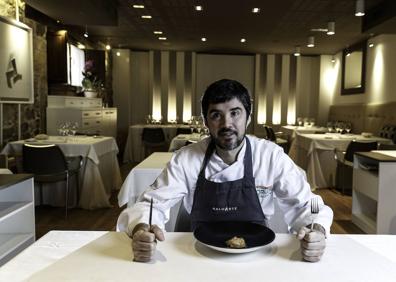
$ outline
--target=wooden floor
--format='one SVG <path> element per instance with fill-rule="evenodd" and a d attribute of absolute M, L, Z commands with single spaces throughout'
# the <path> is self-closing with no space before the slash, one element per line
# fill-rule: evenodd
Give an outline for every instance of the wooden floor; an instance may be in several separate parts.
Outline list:
<path fill-rule="evenodd" d="M 116 223 L 118 216 L 122 210 L 117 204 L 117 192 L 114 192 L 111 198 L 112 208 L 99 209 L 90 211 L 77 208 L 69 210 L 69 214 L 67 219 L 65 219 L 65 212 L 64 208 L 57 208 L 46 206 L 40 206 L 36 207 L 36 238 L 39 238 L 51 230 L 115 230 Z M 314 193 L 321 195 L 327 205 L 328 205 L 334 210 L 334 221 L 331 229 L 331 233 L 336 234 L 358 234 L 363 233 L 360 229 L 351 222 L 351 210 L 352 200 L 351 196 L 342 195 L 337 191 L 330 189 L 319 189 Z M 124 180 L 132 166 L 130 165 L 123 165 L 120 169 Z"/>

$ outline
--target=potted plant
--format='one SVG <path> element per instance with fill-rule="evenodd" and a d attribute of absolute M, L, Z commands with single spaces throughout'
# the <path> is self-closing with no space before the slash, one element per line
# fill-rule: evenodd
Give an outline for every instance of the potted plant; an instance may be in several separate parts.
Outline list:
<path fill-rule="evenodd" d="M 82 81 L 82 84 L 84 92 L 84 96 L 90 98 L 94 98 L 98 96 L 98 93 L 101 87 L 101 82 L 98 78 L 94 73 L 94 64 L 93 60 L 87 60 L 84 67 L 84 71 L 82 73 L 84 77 Z"/>

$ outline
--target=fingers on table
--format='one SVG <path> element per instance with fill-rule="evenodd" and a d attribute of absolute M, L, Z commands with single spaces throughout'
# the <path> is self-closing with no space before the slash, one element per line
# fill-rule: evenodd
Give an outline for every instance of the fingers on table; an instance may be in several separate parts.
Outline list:
<path fill-rule="evenodd" d="M 154 233 L 156 239 L 158 239 L 160 241 L 164 241 L 165 239 L 164 234 L 161 228 L 160 228 L 156 225 L 152 225 L 150 230 L 153 234 Z"/>

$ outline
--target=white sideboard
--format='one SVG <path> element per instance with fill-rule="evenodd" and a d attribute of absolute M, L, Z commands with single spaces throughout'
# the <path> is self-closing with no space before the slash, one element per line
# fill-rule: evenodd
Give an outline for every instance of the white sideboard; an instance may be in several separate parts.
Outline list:
<path fill-rule="evenodd" d="M 0 266 L 5 263 L 35 241 L 35 216 L 34 207 L 33 184 L 33 176 L 28 174 L 2 174 L 0 177 Z"/>
<path fill-rule="evenodd" d="M 371 234 L 396 234 L 396 211 L 395 207 L 396 199 L 396 151 L 373 151 L 371 152 L 359 152 L 354 155 L 353 185 L 352 204 L 352 221 L 365 232 Z"/>
<path fill-rule="evenodd" d="M 60 124 L 66 122 L 75 122 L 79 124 L 78 132 L 86 134 L 99 134 L 116 138 L 117 130 L 117 108 L 102 108 L 102 102 L 101 98 L 91 98 L 67 96 L 48 96 L 47 119 L 47 134 L 52 135 L 58 135 L 58 129 Z"/>

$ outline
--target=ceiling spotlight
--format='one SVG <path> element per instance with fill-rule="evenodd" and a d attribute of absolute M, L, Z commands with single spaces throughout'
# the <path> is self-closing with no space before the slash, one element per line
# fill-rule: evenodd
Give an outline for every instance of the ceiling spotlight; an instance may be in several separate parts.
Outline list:
<path fill-rule="evenodd" d="M 335 63 L 335 58 L 333 54 L 331 61 L 333 63 Z"/>
<path fill-rule="evenodd" d="M 246 41 L 245 37 L 244 39 L 243 37 L 240 41 L 240 42 L 245 43 Z"/>
<path fill-rule="evenodd" d="M 112 47 L 108 44 L 105 46 L 106 50 L 110 50 L 111 48 Z"/>
<path fill-rule="evenodd" d="M 84 45 L 80 43 L 78 43 L 77 46 L 79 49 L 85 49 L 85 45 Z"/>
<path fill-rule="evenodd" d="M 329 23 L 328 21 L 327 28 L 327 35 L 334 35 L 335 33 L 335 23 L 334 21 L 330 21 Z"/>
<path fill-rule="evenodd" d="M 315 46 L 315 40 L 314 36 L 309 36 L 308 39 L 307 47 L 310 47 L 311 48 Z"/>
<path fill-rule="evenodd" d="M 116 51 L 116 55 L 119 56 L 122 54 L 118 51 L 117 53 Z"/>
<path fill-rule="evenodd" d="M 296 46 L 295 49 L 294 56 L 300 56 L 301 54 L 300 46 Z"/>
<path fill-rule="evenodd" d="M 365 15 L 364 6 L 364 0 L 356 0 L 355 15 L 356 16 L 360 17 Z"/>
<path fill-rule="evenodd" d="M 374 43 L 369 43 L 368 47 L 369 45 L 369 49 L 370 48 L 374 47 Z"/>
<path fill-rule="evenodd" d="M 348 58 L 351 54 L 350 50 L 349 52 L 348 50 L 346 55 Z"/>
<path fill-rule="evenodd" d="M 85 30 L 84 34 L 83 34 L 85 38 L 88 38 L 89 37 L 87 29 L 87 25 L 85 25 Z"/>
<path fill-rule="evenodd" d="M 153 17 L 150 15 L 142 15 L 141 18 L 146 19 L 150 19 Z"/>
<path fill-rule="evenodd" d="M 259 13 L 260 12 L 260 8 L 253 8 L 252 11 L 252 13 Z"/>
<path fill-rule="evenodd" d="M 157 34 L 163 34 L 163 32 L 161 31 L 155 31 L 152 33 Z"/>
<path fill-rule="evenodd" d="M 159 40 L 167 40 L 167 37 L 158 37 Z"/>
<path fill-rule="evenodd" d="M 133 5 L 133 8 L 139 9 L 143 9 L 144 7 L 144 5 L 135 5 L 137 4 Z"/>
<path fill-rule="evenodd" d="M 203 38 L 202 36 L 201 41 L 205 42 L 207 40 L 204 36 Z"/>
<path fill-rule="evenodd" d="M 200 11 L 204 10 L 203 9 L 203 7 L 199 5 L 197 6 L 195 6 L 195 10 Z"/>
<path fill-rule="evenodd" d="M 56 24 L 57 22 L 59 25 L 60 21 L 61 20 L 56 20 Z"/>

